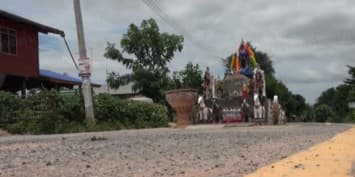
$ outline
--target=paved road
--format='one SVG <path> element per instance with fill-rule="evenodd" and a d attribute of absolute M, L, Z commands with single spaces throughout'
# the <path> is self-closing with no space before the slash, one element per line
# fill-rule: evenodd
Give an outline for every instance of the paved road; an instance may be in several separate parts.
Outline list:
<path fill-rule="evenodd" d="M 0 176 L 40 177 L 79 176 L 92 177 L 96 176 L 147 177 L 170 176 L 218 177 L 241 176 L 254 171 L 258 168 L 287 157 L 306 148 L 324 141 L 350 128 L 350 125 L 338 124 L 327 125 L 323 124 L 290 124 L 285 126 L 268 126 L 250 127 L 191 129 L 187 130 L 179 129 L 165 129 L 135 130 L 108 132 L 39 136 L 20 136 L 0 137 Z"/>

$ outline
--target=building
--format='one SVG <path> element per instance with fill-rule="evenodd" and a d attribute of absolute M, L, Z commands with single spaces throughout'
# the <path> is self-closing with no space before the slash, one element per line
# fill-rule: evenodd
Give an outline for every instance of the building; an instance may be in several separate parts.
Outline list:
<path fill-rule="evenodd" d="M 138 91 L 134 91 L 132 87 L 133 87 L 133 82 L 129 83 L 130 84 L 120 86 L 118 89 L 115 89 L 111 88 L 107 85 L 103 85 L 100 87 L 94 88 L 93 90 L 95 94 L 105 93 L 108 94 L 115 96 L 122 99 L 126 99 L 136 101 L 146 102 L 149 103 L 153 103 L 153 100 L 140 94 L 139 93 Z"/>
<path fill-rule="evenodd" d="M 78 78 L 74 78 L 66 75 L 46 70 L 41 70 L 39 67 L 39 46 L 38 33 L 42 33 L 46 34 L 50 33 L 59 35 L 60 37 L 64 37 L 65 35 L 64 31 L 38 23 L 30 20 L 2 10 L 0 10 L 0 85 L 0 89 L 3 90 L 14 92 L 21 90 L 24 96 L 26 89 L 37 88 L 48 88 L 46 89 L 65 87 L 71 88 L 75 85 L 81 84 L 81 82 Z M 93 86 L 99 86 L 97 83 Z"/>

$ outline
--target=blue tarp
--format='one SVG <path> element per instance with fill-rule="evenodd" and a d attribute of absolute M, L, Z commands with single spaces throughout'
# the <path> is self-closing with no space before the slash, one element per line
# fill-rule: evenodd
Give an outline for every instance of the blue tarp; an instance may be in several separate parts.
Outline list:
<path fill-rule="evenodd" d="M 64 74 L 59 73 L 52 71 L 44 69 L 40 69 L 40 77 L 47 79 L 59 81 L 57 82 L 64 82 L 71 83 L 73 85 L 79 85 L 83 82 L 82 81 L 79 77 L 75 77 Z M 102 85 L 100 84 L 99 84 L 91 82 L 91 85 L 95 87 L 99 87 Z"/>
<path fill-rule="evenodd" d="M 43 77 L 51 79 L 55 79 L 57 80 L 69 82 L 73 82 L 79 84 L 83 83 L 82 82 L 81 79 L 77 78 L 67 75 L 58 73 L 53 71 L 42 69 L 40 69 L 40 76 Z"/>

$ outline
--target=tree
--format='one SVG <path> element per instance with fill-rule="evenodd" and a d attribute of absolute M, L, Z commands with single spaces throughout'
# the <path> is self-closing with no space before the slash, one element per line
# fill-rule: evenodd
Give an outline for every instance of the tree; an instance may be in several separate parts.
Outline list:
<path fill-rule="evenodd" d="M 332 121 L 334 116 L 334 113 L 332 109 L 328 105 L 322 104 L 317 106 L 316 106 L 314 110 L 314 118 L 316 122 L 321 122 Z"/>
<path fill-rule="evenodd" d="M 146 96 L 152 98 L 154 102 L 160 102 L 163 98 L 163 92 L 169 83 L 169 79 L 167 75 L 169 71 L 167 65 L 173 58 L 176 52 L 181 52 L 183 45 L 183 37 L 179 35 L 165 33 L 161 33 L 155 19 L 148 19 L 141 22 L 140 27 L 133 24 L 129 25 L 128 31 L 124 34 L 121 43 L 122 51 L 118 50 L 113 43 L 108 43 L 106 49 L 104 56 L 108 59 L 115 60 L 123 64 L 128 69 L 132 70 L 131 74 L 121 76 L 113 72 L 109 76 L 107 80 L 110 86 L 114 88 L 118 88 L 121 85 L 127 84 L 127 82 L 134 81 L 133 89 Z M 127 58 L 122 55 L 127 54 L 134 58 Z"/>
<path fill-rule="evenodd" d="M 264 70 L 265 74 L 274 74 L 275 72 L 273 65 L 273 63 L 269 56 L 268 55 L 268 54 L 261 51 L 259 51 L 254 48 L 253 49 L 255 52 L 255 57 L 257 62 L 260 66 L 261 69 Z"/>
<path fill-rule="evenodd" d="M 174 72 L 173 76 L 173 80 L 176 85 L 177 88 L 192 88 L 196 89 L 201 90 L 201 85 L 203 81 L 202 78 L 202 70 L 200 69 L 198 64 L 194 65 L 193 66 L 192 62 L 188 62 L 190 63 L 187 63 L 184 70 L 176 72 Z"/>
<path fill-rule="evenodd" d="M 327 90 L 322 92 L 320 96 L 317 99 L 317 103 L 316 101 L 315 106 L 322 104 L 325 104 L 331 107 L 335 106 L 334 99 L 336 92 L 335 88 L 330 88 L 328 89 Z"/>
<path fill-rule="evenodd" d="M 134 75 L 132 74 L 128 74 L 122 75 L 122 76 L 117 73 L 113 72 L 109 72 L 107 77 L 106 82 L 109 83 L 110 87 L 114 88 L 118 88 L 122 85 L 125 85 L 133 81 L 134 79 Z"/>
<path fill-rule="evenodd" d="M 350 102 L 355 100 L 355 68 L 350 66 L 348 66 L 349 70 L 348 72 L 350 76 L 350 78 L 346 79 L 343 84 L 338 85 L 334 88 L 330 88 L 321 93 L 321 94 L 318 98 L 316 104 L 315 102 L 315 107 L 316 107 L 323 104 L 329 106 L 334 112 L 334 117 L 331 121 L 336 122 L 352 121 L 355 119 L 351 119 L 353 112 L 349 109 L 348 104 Z"/>
<path fill-rule="evenodd" d="M 304 122 L 310 122 L 314 120 L 314 112 L 311 105 L 307 104 L 306 105 L 306 106 L 304 110 L 303 111 L 302 117 Z"/>
<path fill-rule="evenodd" d="M 355 86 L 355 67 L 348 65 L 347 66 L 349 69 L 348 73 L 350 76 L 351 77 L 347 79 L 346 78 L 345 83 L 350 85 Z"/>
<path fill-rule="evenodd" d="M 295 113 L 297 116 L 301 116 L 304 112 L 305 109 L 307 109 L 308 104 L 307 106 L 305 99 L 304 98 L 304 97 L 298 94 L 293 94 L 292 96 L 295 101 L 295 106 L 294 111 L 295 109 Z"/>
<path fill-rule="evenodd" d="M 224 66 L 225 70 L 224 76 L 225 78 L 230 71 L 230 66 L 232 58 L 232 55 L 234 54 L 229 55 L 229 56 L 225 58 L 221 58 L 222 65 Z"/>

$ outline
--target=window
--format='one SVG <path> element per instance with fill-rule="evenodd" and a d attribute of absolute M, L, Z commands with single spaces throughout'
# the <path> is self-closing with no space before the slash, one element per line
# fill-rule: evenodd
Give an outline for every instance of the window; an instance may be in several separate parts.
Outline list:
<path fill-rule="evenodd" d="M 0 52 L 4 53 L 11 54 L 15 55 L 17 51 L 16 50 L 17 46 L 16 41 L 16 31 L 14 30 L 9 29 L 4 27 L 0 27 Z"/>

